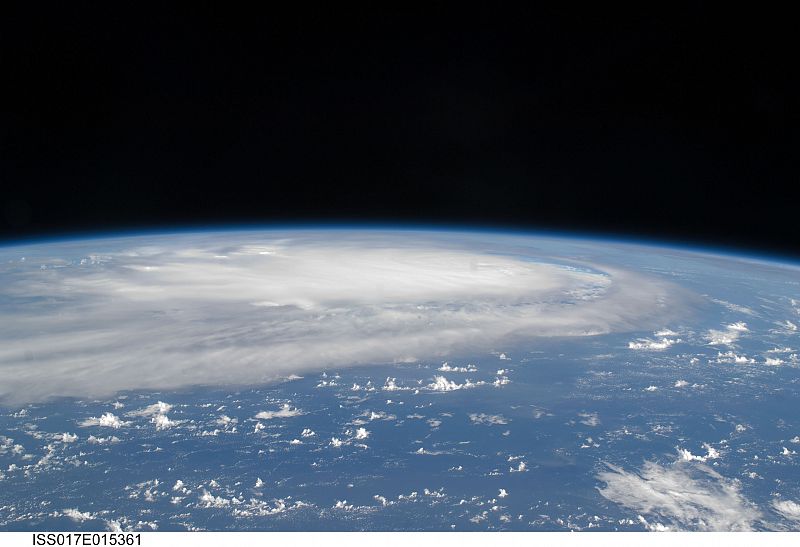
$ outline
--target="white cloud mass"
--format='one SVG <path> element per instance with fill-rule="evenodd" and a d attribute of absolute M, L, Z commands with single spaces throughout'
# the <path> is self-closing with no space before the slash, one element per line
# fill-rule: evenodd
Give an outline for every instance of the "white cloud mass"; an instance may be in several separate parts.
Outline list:
<path fill-rule="evenodd" d="M 646 338 L 635 341 L 631 341 L 628 345 L 629 349 L 638 350 L 661 350 L 666 349 L 675 344 L 682 341 L 679 339 L 674 339 L 662 338 L 658 340 L 647 339 Z"/>
<path fill-rule="evenodd" d="M 607 499 L 648 518 L 652 526 L 661 526 L 657 529 L 712 531 L 750 531 L 761 517 L 760 511 L 741 495 L 737 482 L 725 478 L 706 465 L 680 461 L 664 466 L 648 460 L 638 472 L 631 472 L 609 464 L 607 470 L 598 474 L 597 478 L 605 483 L 605 487 L 599 489 L 600 494 Z"/>
<path fill-rule="evenodd" d="M 129 422 L 122 421 L 121 419 L 112 413 L 108 412 L 98 417 L 91 417 L 84 420 L 79 424 L 82 427 L 91 427 L 95 426 L 100 427 L 108 427 L 118 429 L 128 424 Z"/>
<path fill-rule="evenodd" d="M 532 336 L 579 336 L 653 328 L 685 315 L 689 293 L 670 282 L 622 268 L 598 265 L 610 252 L 586 243 L 511 235 L 430 232 L 301 231 L 180 234 L 74 241 L 0 248 L 0 404 L 20 404 L 56 396 L 105 397 L 126 389 L 160 390 L 202 385 L 242 385 L 278 380 L 288 375 L 333 367 L 440 359 L 458 352 L 483 351 Z"/>
<path fill-rule="evenodd" d="M 297 408 L 293 408 L 288 404 L 283 404 L 279 410 L 275 411 L 262 411 L 256 414 L 254 418 L 266 420 L 278 418 L 287 418 L 299 416 L 304 414 L 304 412 Z"/>
<path fill-rule="evenodd" d="M 800 504 L 790 500 L 779 500 L 777 499 L 772 502 L 773 507 L 780 515 L 789 520 L 800 523 Z"/>

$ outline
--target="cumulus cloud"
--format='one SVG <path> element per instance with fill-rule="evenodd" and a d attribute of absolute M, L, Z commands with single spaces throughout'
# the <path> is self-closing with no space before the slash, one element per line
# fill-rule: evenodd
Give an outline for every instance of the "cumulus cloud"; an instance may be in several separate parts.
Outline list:
<path fill-rule="evenodd" d="M 631 270 L 595 264 L 600 255 L 592 245 L 561 241 L 556 244 L 532 237 L 451 233 L 265 231 L 259 232 L 184 234 L 93 240 L 0 249 L 0 299 L 0 404 L 19 404 L 56 396 L 105 397 L 126 389 L 161 390 L 198 385 L 238 385 L 282 380 L 294 374 L 334 367 L 440 359 L 456 352 L 484 351 L 531 336 L 578 336 L 656 328 L 665 321 L 686 317 L 688 292 L 667 281 Z M 46 267 L 56 259 L 63 267 Z M 104 258 L 80 262 L 90 255 Z"/>
<path fill-rule="evenodd" d="M 90 444 L 104 445 L 105 444 L 115 444 L 120 442 L 119 438 L 115 436 L 103 437 L 98 437 L 91 435 L 87 438 L 87 442 Z"/>
<path fill-rule="evenodd" d="M 91 417 L 84 420 L 78 424 L 82 427 L 90 427 L 94 426 L 103 427 L 108 427 L 118 429 L 129 423 L 121 420 L 120 418 L 112 413 L 108 412 L 98 417 Z"/>
<path fill-rule="evenodd" d="M 66 433 L 56 434 L 55 439 L 60 441 L 64 443 L 72 443 L 77 441 L 78 437 L 76 434 L 72 434 L 65 432 Z"/>
<path fill-rule="evenodd" d="M 275 411 L 261 411 L 255 415 L 255 419 L 262 419 L 266 420 L 278 418 L 287 418 L 299 416 L 304 414 L 304 412 L 297 408 L 293 408 L 288 404 L 283 404 L 279 410 Z"/>
<path fill-rule="evenodd" d="M 681 339 L 671 339 L 665 337 L 655 340 L 644 338 L 629 342 L 628 347 L 634 350 L 661 350 L 666 349 L 677 343 L 681 342 Z"/>
<path fill-rule="evenodd" d="M 471 372 L 477 372 L 478 368 L 471 364 L 464 367 L 453 366 L 446 362 L 440 366 L 437 370 L 444 372 L 458 372 L 462 373 Z"/>
<path fill-rule="evenodd" d="M 606 485 L 598 490 L 603 497 L 626 508 L 647 519 L 651 526 L 659 525 L 659 529 L 713 531 L 752 531 L 762 515 L 741 493 L 738 483 L 722 476 L 706 465 L 699 463 L 688 463 L 680 461 L 664 466 L 648 460 L 639 471 L 628 471 L 607 463 L 607 469 L 596 477 Z"/>
<path fill-rule="evenodd" d="M 153 417 L 162 414 L 167 414 L 173 407 L 173 405 L 159 401 L 155 403 L 138 410 L 127 412 L 126 415 L 133 417 Z"/>
<path fill-rule="evenodd" d="M 159 401 L 144 408 L 126 413 L 126 416 L 135 417 L 149 417 L 151 422 L 155 425 L 156 430 L 165 430 L 181 423 L 171 419 L 166 414 L 173 409 L 173 405 Z"/>
<path fill-rule="evenodd" d="M 713 362 L 719 363 L 742 364 L 751 364 L 755 363 L 755 359 L 749 358 L 745 355 L 739 355 L 730 350 L 726 352 L 718 352 L 718 356 Z"/>
<path fill-rule="evenodd" d="M 178 424 L 178 422 L 170 419 L 167 415 L 163 414 L 158 414 L 151 419 L 157 430 L 161 430 L 168 429 Z"/>
<path fill-rule="evenodd" d="M 73 520 L 73 521 L 81 523 L 95 518 L 91 513 L 87 512 L 82 512 L 75 508 L 67 508 L 62 511 L 63 515 Z"/>
<path fill-rule="evenodd" d="M 511 467 L 509 468 L 509 472 L 526 472 L 527 470 L 527 466 L 526 462 L 522 461 L 520 461 L 516 467 Z"/>
<path fill-rule="evenodd" d="M 428 388 L 434 391 L 452 391 L 456 390 L 461 389 L 461 386 L 452 381 L 448 381 L 444 376 L 434 376 L 434 382 L 428 385 Z"/>
<path fill-rule="evenodd" d="M 449 380 L 443 376 L 438 375 L 434 377 L 434 381 L 427 386 L 429 390 L 442 392 L 453 391 L 463 389 L 467 389 L 480 386 L 486 383 L 482 381 L 474 382 L 468 379 L 464 383 L 460 384 Z"/>
<path fill-rule="evenodd" d="M 684 461 L 691 461 L 706 462 L 709 460 L 718 459 L 720 456 L 720 452 L 708 443 L 703 443 L 703 447 L 706 451 L 706 455 L 701 456 L 692 454 L 691 450 L 679 448 L 678 451 L 680 458 Z"/>

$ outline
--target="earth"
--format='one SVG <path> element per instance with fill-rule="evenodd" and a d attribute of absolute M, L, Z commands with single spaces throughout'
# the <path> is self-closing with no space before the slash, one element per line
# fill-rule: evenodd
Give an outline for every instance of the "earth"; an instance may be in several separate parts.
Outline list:
<path fill-rule="evenodd" d="M 800 530 L 800 266 L 778 259 L 621 241 L 500 232 L 309 228 L 130 234 L 22 243 L 0 247 L 0 530 Z"/>

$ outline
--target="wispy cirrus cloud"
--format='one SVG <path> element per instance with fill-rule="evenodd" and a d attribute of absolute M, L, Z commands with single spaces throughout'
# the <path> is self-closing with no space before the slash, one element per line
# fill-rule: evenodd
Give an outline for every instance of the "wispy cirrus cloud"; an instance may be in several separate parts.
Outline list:
<path fill-rule="evenodd" d="M 603 497 L 647 518 L 644 522 L 653 530 L 745 531 L 753 530 L 763 514 L 743 496 L 737 483 L 724 477 L 706 465 L 679 460 L 672 464 L 663 465 L 647 460 L 639 470 L 629 471 L 607 463 L 607 470 L 598 474 L 596 478 L 606 484 L 598 490 Z"/>

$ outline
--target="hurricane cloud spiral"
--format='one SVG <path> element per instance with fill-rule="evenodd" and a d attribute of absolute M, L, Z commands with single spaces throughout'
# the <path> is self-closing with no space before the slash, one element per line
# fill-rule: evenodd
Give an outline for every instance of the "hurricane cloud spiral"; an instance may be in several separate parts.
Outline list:
<path fill-rule="evenodd" d="M 322 230 L 200 233 L 126 237 L 0 248 L 0 379 L 0 404 L 40 401 L 55 396 L 104 397 L 126 389 L 164 390 L 199 385 L 236 385 L 261 383 L 324 368 L 426 360 L 475 351 L 490 351 L 515 342 L 545 336 L 583 336 L 661 326 L 685 313 L 690 294 L 667 281 L 619 266 L 605 267 L 601 256 L 593 256 L 591 244 L 572 244 L 523 236 L 462 233 Z"/>

